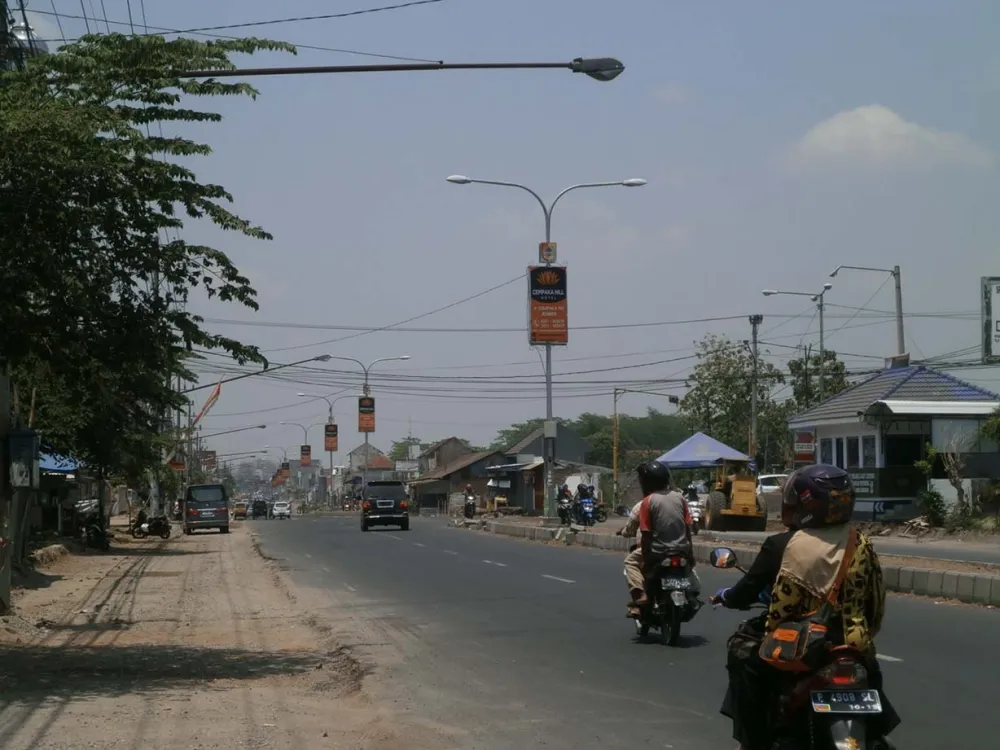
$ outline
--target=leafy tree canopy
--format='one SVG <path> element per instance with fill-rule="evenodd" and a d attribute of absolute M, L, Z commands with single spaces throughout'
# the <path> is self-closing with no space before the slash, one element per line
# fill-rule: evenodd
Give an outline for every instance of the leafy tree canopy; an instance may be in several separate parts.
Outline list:
<path fill-rule="evenodd" d="M 796 407 L 800 410 L 805 410 L 819 402 L 821 369 L 824 398 L 830 398 L 849 387 L 845 364 L 838 359 L 836 352 L 829 350 L 825 350 L 822 357 L 808 348 L 803 356 L 788 361 L 789 378 Z"/>
<path fill-rule="evenodd" d="M 241 363 L 265 360 L 255 348 L 205 330 L 199 317 L 187 312 L 184 305 L 195 288 L 214 298 L 257 308 L 254 289 L 225 253 L 206 245 L 187 243 L 179 234 L 187 220 L 204 219 L 220 228 L 265 241 L 271 235 L 226 208 L 233 198 L 222 186 L 200 182 L 188 165 L 194 157 L 211 154 L 210 146 L 179 135 L 163 135 L 163 125 L 173 132 L 190 123 L 217 123 L 221 115 L 191 107 L 195 96 L 257 96 L 248 84 L 184 79 L 183 70 L 233 69 L 230 54 L 293 49 L 287 45 L 260 40 L 212 41 L 112 34 L 84 37 L 55 54 L 32 59 L 26 70 L 0 75 L 0 264 L 0 349 L 12 366 L 22 419 L 28 411 L 48 447 L 105 470 L 133 476 L 161 463 L 156 416 L 183 403 L 168 385 L 171 376 L 193 377 L 186 365 L 196 347 L 226 351 Z"/>

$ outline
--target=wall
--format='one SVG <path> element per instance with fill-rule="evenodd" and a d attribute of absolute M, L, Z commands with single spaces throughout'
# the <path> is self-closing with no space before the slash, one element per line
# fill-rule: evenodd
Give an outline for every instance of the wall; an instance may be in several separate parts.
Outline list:
<path fill-rule="evenodd" d="M 567 428 L 560 426 L 558 430 L 558 436 L 556 442 L 556 460 L 579 463 L 586 463 L 586 454 L 589 447 L 586 441 Z M 544 457 L 544 438 L 541 435 L 520 451 L 521 454 L 529 454 L 540 457 Z"/>

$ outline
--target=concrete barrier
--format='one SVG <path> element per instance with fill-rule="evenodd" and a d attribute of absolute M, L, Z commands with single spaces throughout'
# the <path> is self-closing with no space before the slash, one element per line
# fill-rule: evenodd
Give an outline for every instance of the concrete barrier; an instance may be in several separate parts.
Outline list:
<path fill-rule="evenodd" d="M 1000 576 L 883 565 L 883 580 L 888 591 L 946 599 L 952 599 L 968 603 L 1000 606 Z M 531 525 L 487 521 L 459 523 L 455 525 L 486 531 L 490 533 L 543 542 L 561 542 L 567 545 L 577 545 L 625 553 L 635 540 L 613 534 L 579 531 L 573 527 L 549 528 Z M 708 565 L 712 549 L 722 546 L 731 546 L 737 554 L 741 567 L 750 568 L 756 557 L 756 550 L 738 545 L 726 545 L 721 542 L 703 542 L 694 540 L 695 560 Z"/>

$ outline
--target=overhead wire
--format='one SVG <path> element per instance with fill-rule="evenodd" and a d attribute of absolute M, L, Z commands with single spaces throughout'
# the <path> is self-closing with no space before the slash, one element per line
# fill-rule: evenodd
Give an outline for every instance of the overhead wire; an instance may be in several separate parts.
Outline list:
<path fill-rule="evenodd" d="M 893 276 L 888 276 L 883 282 L 860 308 L 856 309 L 852 316 L 848 318 L 846 322 L 827 336 L 829 338 L 841 331 L 845 326 L 851 322 L 862 312 L 867 310 L 868 306 L 885 286 L 892 277 Z"/>
<path fill-rule="evenodd" d="M 297 49 L 328 52 L 352 55 L 405 62 L 432 63 L 442 63 L 443 60 L 418 57 L 404 56 L 370 52 L 352 49 L 303 44 L 285 41 Z M 239 40 L 244 37 L 204 32 L 185 31 L 173 28 L 144 25 L 147 34 L 189 34 L 214 39 Z M 56 11 L 53 3 L 53 11 L 33 10 L 37 14 L 77 20 L 84 20 L 87 28 L 87 34 L 91 33 L 87 16 L 62 13 Z M 66 37 L 60 25 L 61 38 L 42 40 L 47 41 L 72 42 L 77 39 Z M 126 27 L 130 26 L 129 21 L 107 20 L 108 25 Z"/>

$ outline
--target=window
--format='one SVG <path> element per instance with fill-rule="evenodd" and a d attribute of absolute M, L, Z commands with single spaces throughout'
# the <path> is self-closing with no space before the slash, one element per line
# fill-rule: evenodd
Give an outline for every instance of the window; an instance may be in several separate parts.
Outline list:
<path fill-rule="evenodd" d="M 844 443 L 844 438 L 835 438 L 834 443 L 835 451 L 836 455 L 835 460 L 835 465 L 840 468 L 845 468 Z"/>
<path fill-rule="evenodd" d="M 860 458 L 860 441 L 858 437 L 846 437 L 847 459 L 847 464 L 846 468 L 857 468 L 861 467 Z"/>
<path fill-rule="evenodd" d="M 876 468 L 876 437 L 872 435 L 862 436 L 862 468 Z"/>
<path fill-rule="evenodd" d="M 820 463 L 827 464 L 833 464 L 833 441 L 828 438 L 820 440 Z"/>

